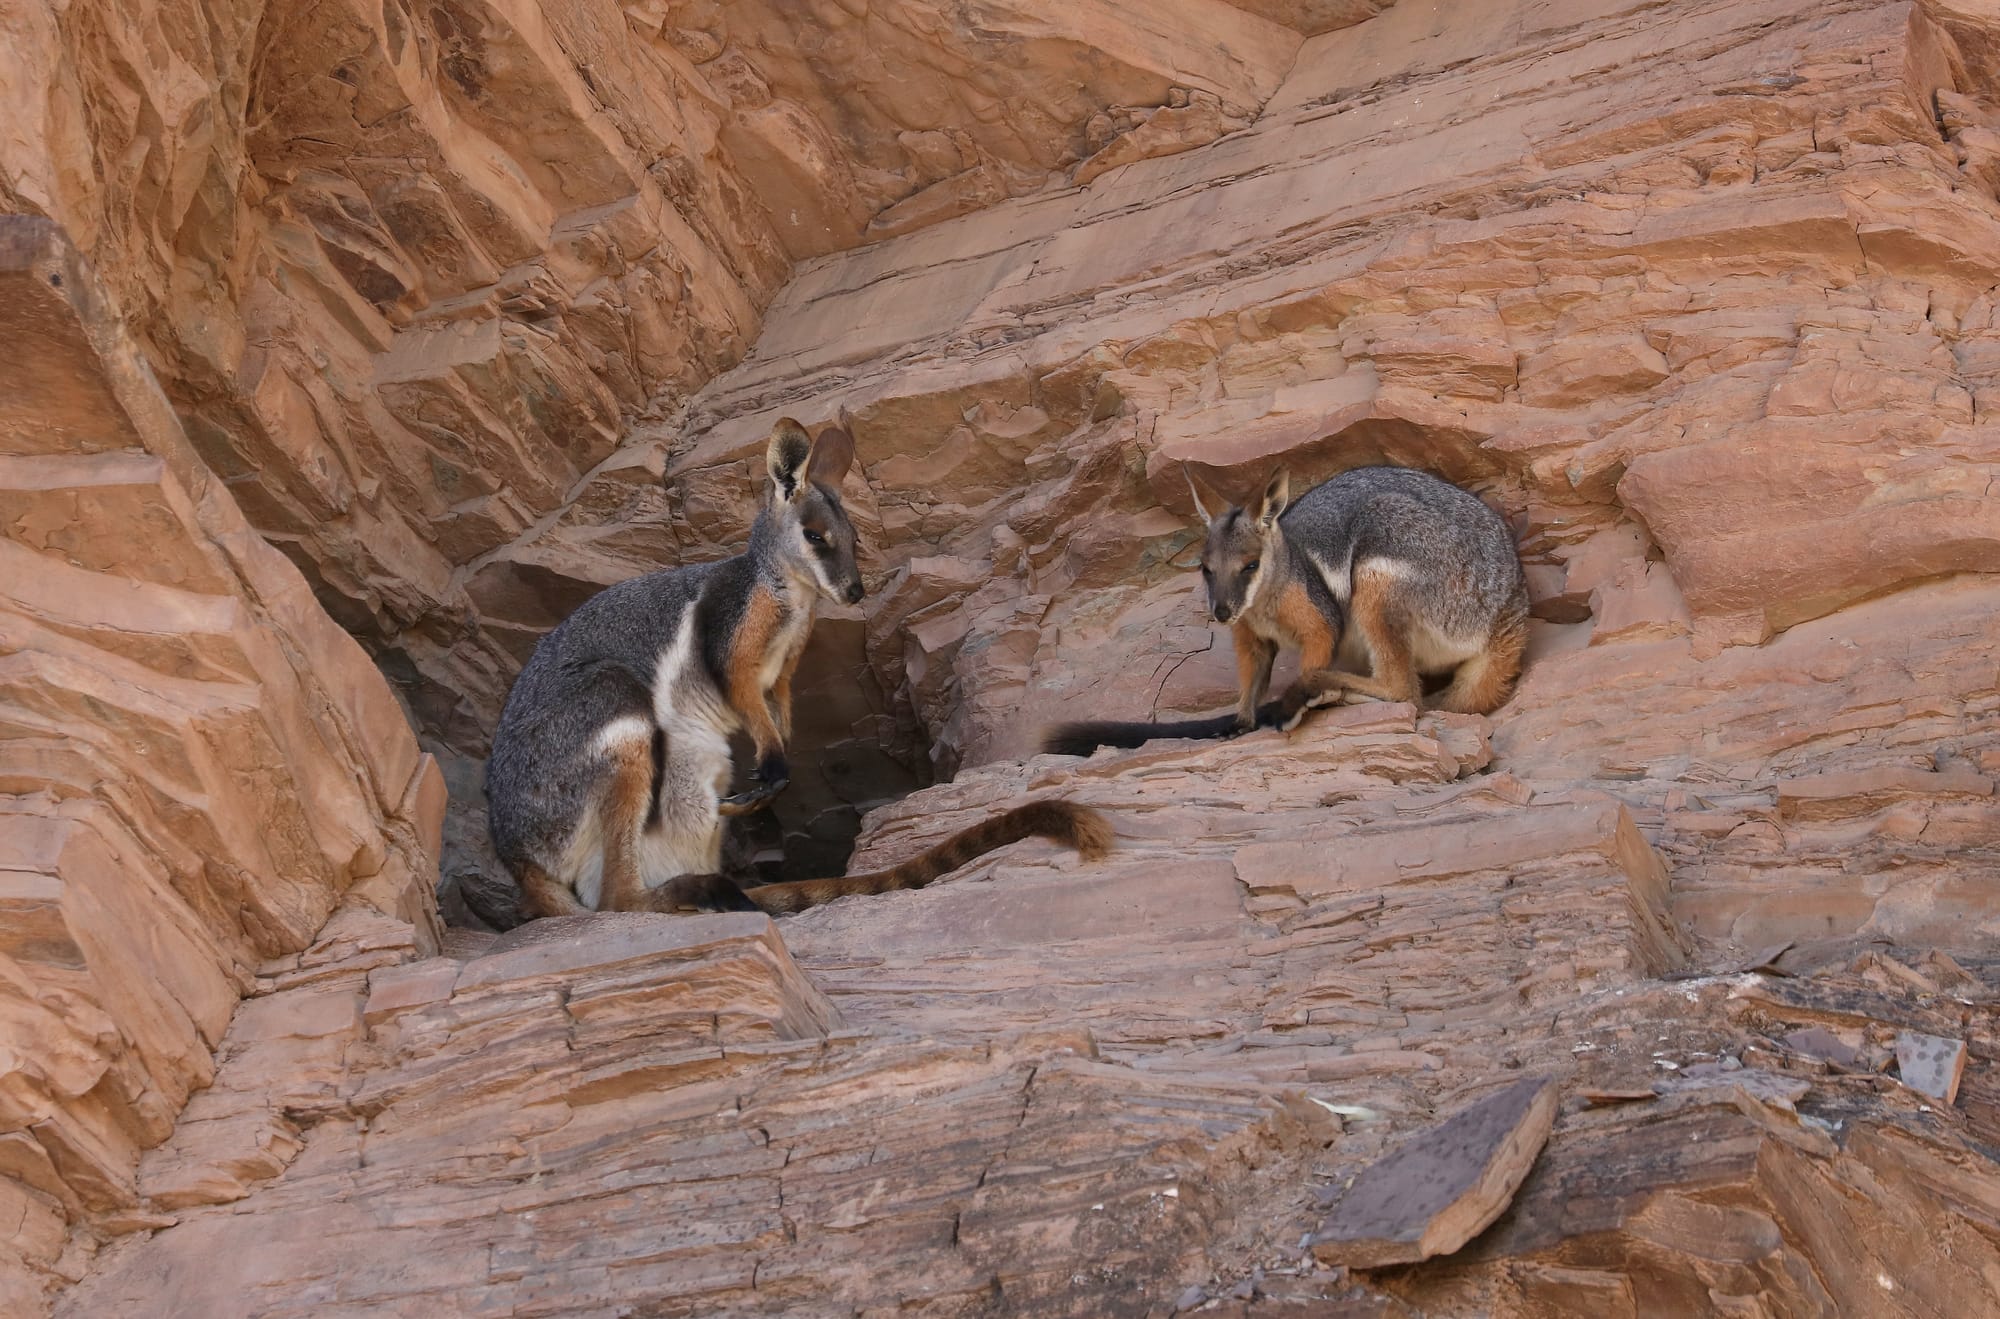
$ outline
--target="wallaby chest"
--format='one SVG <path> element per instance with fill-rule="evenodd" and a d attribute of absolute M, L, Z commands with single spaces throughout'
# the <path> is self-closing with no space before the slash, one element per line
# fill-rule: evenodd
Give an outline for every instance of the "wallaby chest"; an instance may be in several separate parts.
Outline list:
<path fill-rule="evenodd" d="M 790 586 L 775 592 L 776 619 L 758 669 L 760 691 L 768 691 L 794 662 L 807 643 L 815 620 L 816 598 L 809 588 Z"/>

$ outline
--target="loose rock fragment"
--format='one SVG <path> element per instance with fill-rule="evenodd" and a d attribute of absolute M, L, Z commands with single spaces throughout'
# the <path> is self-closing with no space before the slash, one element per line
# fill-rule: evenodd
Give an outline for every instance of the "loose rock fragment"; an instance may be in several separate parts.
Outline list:
<path fill-rule="evenodd" d="M 1650 1088 L 1634 1088 L 1630 1089 L 1586 1089 L 1579 1092 L 1587 1105 L 1595 1107 L 1649 1101 L 1658 1097 L 1656 1091 Z"/>
<path fill-rule="evenodd" d="M 1827 1062 L 1844 1069 L 1855 1069 L 1863 1065 L 1860 1052 L 1823 1027 L 1808 1027 L 1789 1033 L 1784 1040 L 1785 1045 L 1795 1053 Z"/>
<path fill-rule="evenodd" d="M 1899 1032 L 1896 1039 L 1896 1053 L 1899 1072 L 1905 1086 L 1949 1104 L 1955 1101 L 1966 1065 L 1967 1047 L 1963 1041 L 1915 1032 Z"/>
<path fill-rule="evenodd" d="M 1314 1237 L 1312 1251 L 1322 1262 L 1364 1269 L 1413 1262 L 1456 1251 L 1493 1221 L 1506 1208 L 1550 1134 L 1559 1094 L 1553 1078 L 1528 1078 L 1470 1106 L 1434 1128 L 1413 1135 L 1401 1147 L 1362 1172 Z"/>

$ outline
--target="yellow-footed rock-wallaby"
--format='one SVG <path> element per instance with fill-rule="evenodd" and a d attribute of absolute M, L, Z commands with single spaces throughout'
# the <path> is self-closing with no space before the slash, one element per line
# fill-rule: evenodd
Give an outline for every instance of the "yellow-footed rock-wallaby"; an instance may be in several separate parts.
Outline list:
<path fill-rule="evenodd" d="M 725 816 L 760 808 L 787 785 L 792 679 L 821 601 L 858 602 L 863 596 L 855 533 L 837 490 L 853 459 L 853 439 L 844 426 L 827 427 L 813 440 L 795 420 L 783 419 L 775 426 L 765 454 L 770 488 L 743 553 L 722 561 L 661 570 L 602 590 L 542 639 L 511 690 L 495 733 L 487 774 L 490 831 L 498 855 L 516 879 L 531 916 L 559 916 L 591 911 L 798 910 L 845 895 L 919 887 L 986 852 L 1028 836 L 1047 836 L 1094 858 L 1108 847 L 1111 829 L 1095 811 L 1056 799 L 1032 802 L 997 815 L 894 868 L 866 875 L 745 887 L 719 872 Z M 729 798 L 731 734 L 746 731 L 757 750 L 756 788 Z"/>
<path fill-rule="evenodd" d="M 1232 627 L 1238 664 L 1239 698 L 1235 714 L 1178 722 L 1088 722 L 1059 725 L 1044 735 L 1044 750 L 1085 756 L 1098 746 L 1131 747 L 1157 737 L 1223 737 L 1262 725 L 1293 728 L 1309 708 L 1355 698 L 1418 702 L 1447 711 L 1487 713 L 1510 696 L 1526 642 L 1529 600 L 1514 538 L 1503 519 L 1478 498 L 1443 479 L 1414 469 L 1373 465 L 1344 472 L 1290 501 L 1288 475 L 1281 469 L 1246 507 L 1230 504 L 1188 482 L 1207 529 L 1201 569 L 1213 618 Z M 1264 704 L 1274 659 L 1283 645 L 1299 649 L 1300 677 L 1279 700 Z M 1449 676 L 1448 685 L 1426 702 L 1423 676 Z"/>

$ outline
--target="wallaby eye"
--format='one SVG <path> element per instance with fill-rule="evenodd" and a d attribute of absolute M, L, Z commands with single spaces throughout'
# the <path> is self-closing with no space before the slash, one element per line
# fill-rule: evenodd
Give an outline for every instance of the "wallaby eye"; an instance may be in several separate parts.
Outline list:
<path fill-rule="evenodd" d="M 804 531 L 804 538 L 811 544 L 817 547 L 822 547 L 826 545 L 826 537 L 818 531 L 809 529 Z"/>
<path fill-rule="evenodd" d="M 1260 560 L 1254 559 L 1247 562 L 1243 570 L 1245 575 L 1250 575 L 1256 573 L 1260 566 Z"/>

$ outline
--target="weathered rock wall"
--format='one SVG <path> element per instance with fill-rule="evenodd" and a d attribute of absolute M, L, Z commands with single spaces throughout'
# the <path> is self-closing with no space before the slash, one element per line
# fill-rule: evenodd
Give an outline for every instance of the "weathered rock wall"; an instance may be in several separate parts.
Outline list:
<path fill-rule="evenodd" d="M 331 96 L 353 125 L 431 124 L 438 180 L 513 156 L 557 216 L 642 114 L 616 108 L 651 86 L 702 144 L 691 172 L 619 212 L 619 262 L 673 248 L 701 307 L 677 363 L 591 415 L 584 462 L 522 440 L 586 387 L 466 364 L 480 343 L 579 353 L 580 260 L 553 240 L 392 315 L 347 386 L 333 357 L 300 379 L 363 402 L 294 417 L 411 409 L 505 478 L 480 549 L 426 579 L 334 543 L 342 521 L 277 535 L 394 672 L 431 733 L 470 749 L 533 637 L 603 582 L 740 543 L 770 420 L 853 411 L 861 464 L 846 490 L 868 549 L 866 608 L 822 623 L 807 715 L 828 754 L 793 787 L 791 826 L 836 854 L 838 820 L 938 768 L 959 776 L 872 815 L 856 867 L 893 858 L 1028 793 L 1074 795 L 1115 816 L 1119 849 L 1092 867 L 1026 843 L 924 892 L 836 904 L 774 925 L 732 917 L 553 924 L 428 947 L 417 925 L 351 908 L 303 952 L 264 963 L 220 1048 L 216 1080 L 136 1175 L 137 1207 L 70 1235 L 69 1272 L 114 1233 L 64 1313 L 570 1313 L 1635 1315 L 1983 1312 L 2000 1277 L 2000 884 L 2000 526 L 1993 511 L 2000 20 L 1971 3 L 1565 0 L 1453 4 L 1178 5 L 1176 34 L 1241 20 L 1244 42 L 1193 50 L 1125 4 L 918 6 L 629 6 L 618 25 L 588 5 L 426 11 L 407 57 L 370 17 L 375 64 L 320 60 L 319 17 L 258 25 L 271 107 Z M 1296 733 L 1074 761 L 1018 758 L 1045 719 L 1210 709 L 1231 695 L 1229 656 L 1198 609 L 1181 462 L 1241 489 L 1282 458 L 1302 481 L 1379 458 L 1435 468 L 1488 496 L 1520 530 L 1539 618 L 1521 691 L 1489 719 L 1374 705 L 1323 715 Z M 1448 1259 L 1362 1274 L 1321 1262 L 1309 1240 L 1371 1159 L 1525 1075 L 1560 1084 L 1553 1135 L 1499 1222 Z M 462 219 L 420 259 L 357 242 L 371 270 L 464 259 L 485 220 Z M 359 306 L 283 272 L 269 308 Z M 436 550 L 445 521 L 407 512 L 387 480 L 373 497 Z M 388 624 L 352 601 L 430 590 Z M 169 392 L 195 378 L 148 328 Z M 1964 1067 L 1952 1092 L 1915 1088 L 1944 1056 Z M 175 394 L 193 419 L 229 392 Z"/>
<path fill-rule="evenodd" d="M 710 157 L 717 127 L 709 98 L 631 37 L 615 4 L 265 6 L 171 1 L 155 5 L 15 5 L 0 205 L 59 219 L 103 274 L 196 445 L 258 528 L 302 567 L 323 603 L 402 680 L 416 712 L 433 735 L 479 747 L 482 726 L 461 695 L 497 702 L 517 660 L 472 622 L 460 570 L 561 506 L 572 483 L 617 447 L 623 417 L 667 387 L 691 388 L 741 353 L 788 261 L 741 179 Z"/>
<path fill-rule="evenodd" d="M 1996 564 L 1993 433 L 1981 410 L 1993 387 L 1994 85 L 1981 56 L 1992 27 L 1949 6 L 1769 3 L 1737 4 L 1400 6 L 1360 26 L 1308 40 L 1255 124 L 1202 149 L 1126 164 L 1081 187 L 1020 198 L 902 237 L 807 262 L 778 297 L 752 354 L 585 481 L 568 509 L 481 566 L 473 589 L 532 628 L 550 625 L 587 587 L 666 557 L 713 558 L 737 544 L 757 493 L 754 451 L 775 415 L 853 411 L 865 480 L 850 483 L 879 599 L 820 640 L 813 667 L 848 673 L 849 697 L 821 708 L 838 769 L 784 805 L 795 840 L 938 769 L 1021 753 L 1046 717 L 1185 711 L 1225 703 L 1234 676 L 1227 648 L 1198 614 L 1182 461 L 1243 488 L 1281 456 L 1306 480 L 1366 461 L 1416 462 L 1475 486 L 1506 510 L 1520 531 L 1542 619 L 1537 656 L 1679 637 L 1690 659 L 1750 643 L 1883 590 Z M 652 478 L 666 471 L 668 533 Z"/>
<path fill-rule="evenodd" d="M 1980 1314 L 2000 1269 L 1993 1144 L 2000 1135 L 2000 962 L 1991 955 L 1993 818 L 1990 776 L 1893 770 L 1796 780 L 1774 808 L 1748 791 L 1636 810 L 1605 790 L 1517 777 L 1492 759 L 1488 720 L 1374 704 L 1219 746 L 1163 743 L 1129 755 L 988 765 L 875 817 L 865 864 L 903 854 L 1032 791 L 1092 801 L 1118 822 L 1115 853 L 1087 867 L 1043 844 L 1023 844 L 921 892 L 843 901 L 772 925 L 762 917 L 601 917 L 534 923 L 500 938 L 453 932 L 450 956 L 421 960 L 374 945 L 318 948 L 236 1016 L 214 1086 L 144 1169 L 177 1225 L 115 1245 L 58 1313 L 525 1314 L 1327 1315 Z M 1563 1095 L 1553 1134 L 1508 1212 L 1456 1256 L 1365 1276 L 1319 1262 L 1305 1245 L 1359 1169 L 1439 1118 L 1524 1077 L 1554 1077 Z M 1877 873 L 1938 860 L 1906 837 L 1912 816 L 1956 837 L 1958 911 L 1915 880 L 1902 919 L 1870 920 L 1818 873 L 1761 876 L 1758 895 L 1801 904 L 1777 914 L 1704 881 L 1686 898 L 1681 860 L 1734 816 L 1803 858 L 1845 848 Z M 1903 1032 L 1968 1043 L 1972 1058 L 1953 1104 L 1878 1073 Z M 1869 622 L 1898 631 L 1922 613 L 1993 607 L 1994 587 L 1916 599 Z M 1856 704 L 1804 715 L 1797 736 L 1827 738 L 1870 707 L 1859 683 Z M 1958 726 L 1975 755 L 2000 751 L 1991 711 Z M 273 1109 L 294 1118 L 274 1161 L 264 1154 Z M 1798 943 L 1732 950 L 1791 921 Z"/>
<path fill-rule="evenodd" d="M 1119 161 L 1211 140 L 1261 108 L 1308 31 L 1358 19 L 1373 5 L 1279 5 L 1076 3 L 732 5 L 600 0 L 268 7 L 257 0 L 117 4 L 13 5 L 0 208 L 43 213 L 65 224 L 107 280 L 197 445 L 260 529 L 302 566 L 323 602 L 400 681 L 427 733 L 474 755 L 543 615 L 482 584 L 479 565 L 574 502 L 574 484 L 613 453 L 630 418 L 667 407 L 742 356 L 794 260 L 925 225 Z M 607 555 L 595 577 L 552 584 L 559 609 L 624 564 Z"/>
<path fill-rule="evenodd" d="M 305 947 L 339 908 L 398 926 L 405 948 L 435 950 L 439 933 L 432 898 L 445 802 L 439 768 L 419 748 L 384 679 L 312 599 L 300 575 L 254 532 L 198 457 L 86 266 L 49 221 L 5 216 L 0 228 L 0 525 L 0 918 L 0 1223 L 0 1311 L 34 1314 L 47 1287 L 79 1275 L 94 1240 L 161 1224 L 137 1173 L 142 1151 L 167 1139 L 186 1100 L 213 1080 L 213 1054 L 262 964 Z"/>
<path fill-rule="evenodd" d="M 1276 90 L 1307 35 L 1364 20 L 1379 4 L 995 0 L 967 7 L 928 0 L 717 5 L 706 0 L 587 0 L 268 7 L 259 0 L 22 3 L 4 15 L 10 50 L 0 154 L 0 208 L 55 217 L 102 273 L 195 444 L 260 531 L 299 565 L 323 603 L 390 675 L 461 797 L 477 798 L 478 760 L 508 684 L 543 629 L 605 583 L 708 550 L 670 525 L 682 511 L 653 489 L 661 470 L 618 446 L 634 419 L 675 415 L 680 401 L 744 355 L 792 264 L 1208 142 L 1246 123 Z M 889 709 L 887 697 L 838 706 L 825 737 L 870 786 L 791 809 L 795 845 L 837 863 L 854 831 L 854 807 L 921 782 L 921 730 L 903 728 L 897 764 L 857 722 Z M 591 549 L 583 562 L 544 552 L 549 527 L 581 519 Z M 853 670 L 853 641 L 825 658 Z M 453 832 L 476 852 L 477 821 Z"/>
<path fill-rule="evenodd" d="M 1281 456 L 1307 480 L 1368 460 L 1417 462 L 1484 489 L 1517 520 L 1547 620 L 1542 651 L 1680 635 L 1705 656 L 1921 579 L 1996 566 L 1993 433 L 1980 411 L 1992 388 L 1994 201 L 1986 89 L 1940 21 L 1919 6 L 1772 3 L 1489 7 L 1462 23 L 1417 5 L 1313 42 L 1254 128 L 1201 151 L 1132 165 L 1080 191 L 1032 199 L 811 265 L 787 286 L 752 357 L 696 399 L 693 447 L 673 462 L 690 506 L 739 505 L 744 457 L 774 410 L 849 405 L 881 530 L 886 602 L 869 613 L 878 666 L 901 676 L 946 765 L 1020 751 L 1021 703 L 1055 694 L 1052 710 L 1172 711 L 1216 704 L 1232 675 L 1194 606 L 1183 461 L 1242 487 Z M 1136 663 L 1155 681 L 1105 686 Z"/>

